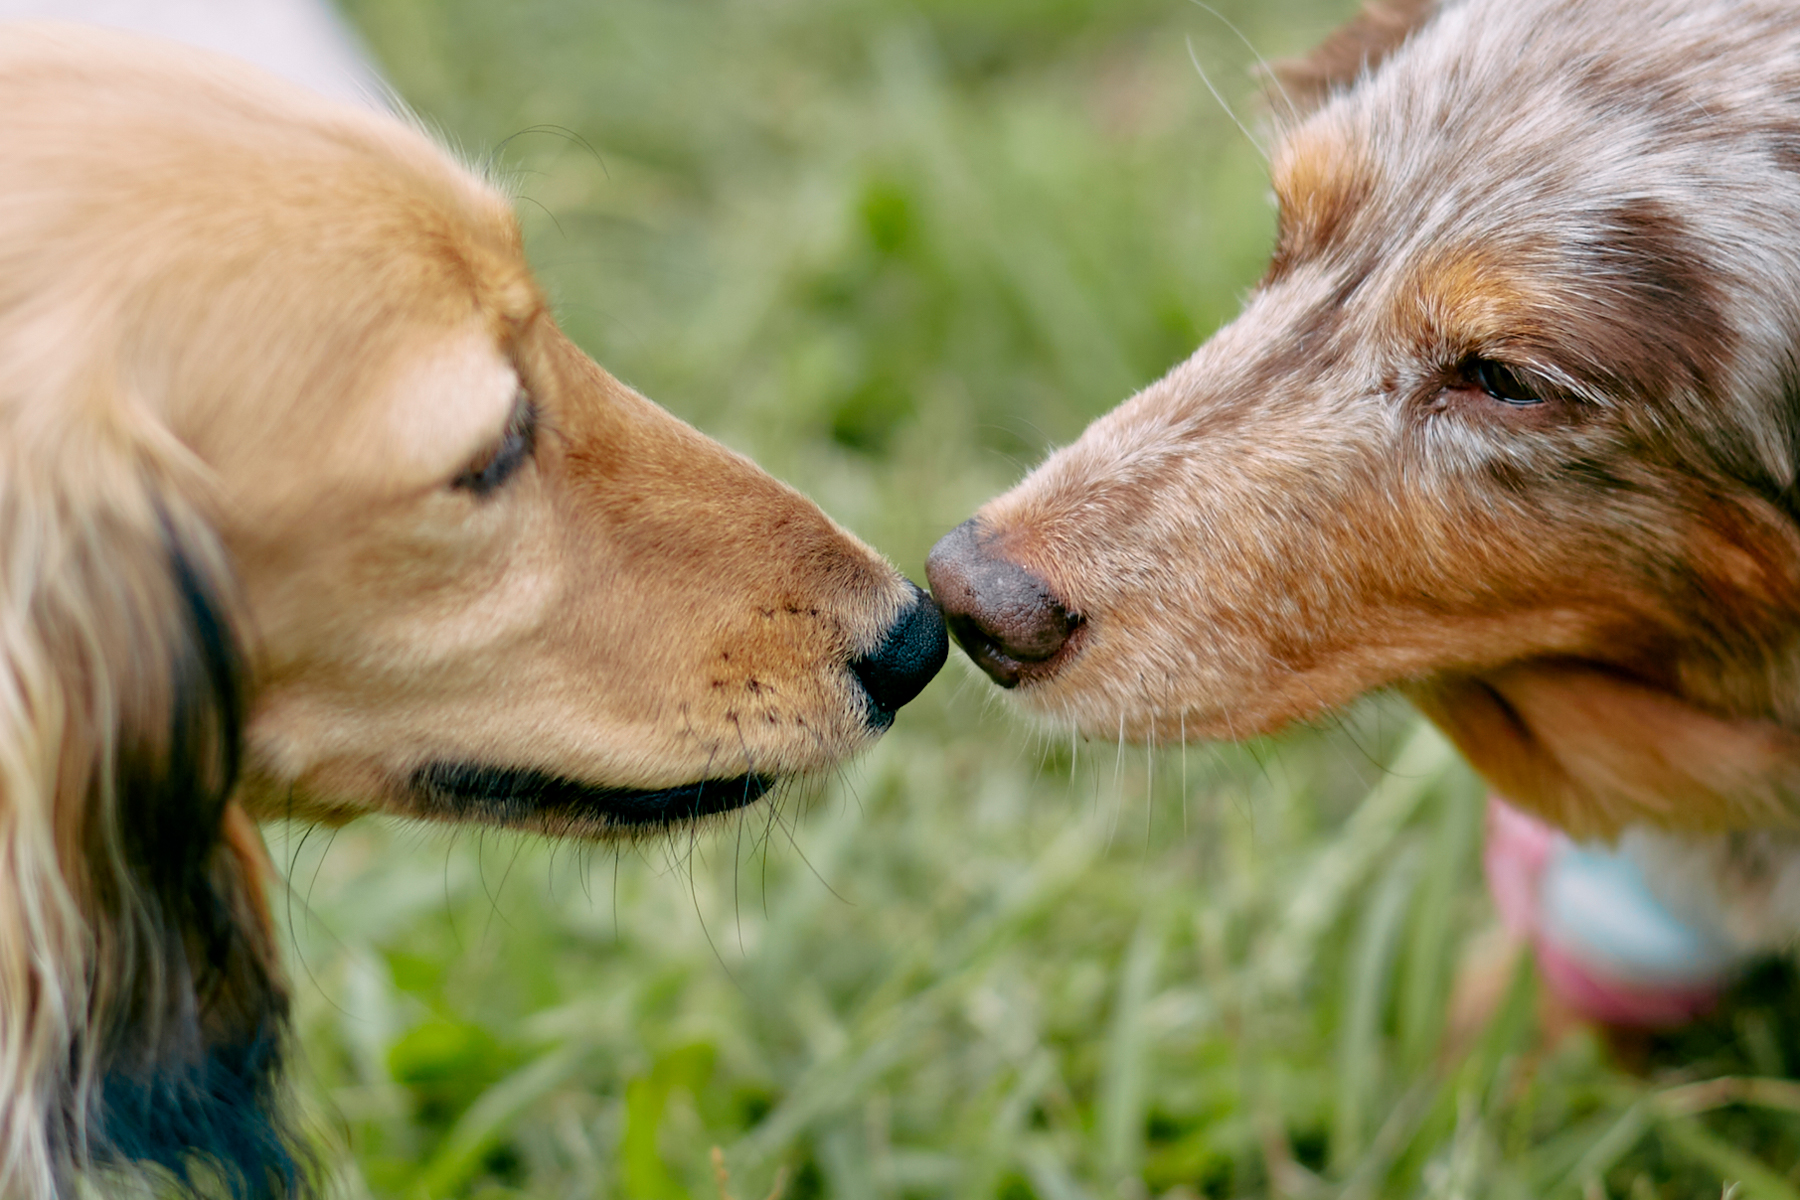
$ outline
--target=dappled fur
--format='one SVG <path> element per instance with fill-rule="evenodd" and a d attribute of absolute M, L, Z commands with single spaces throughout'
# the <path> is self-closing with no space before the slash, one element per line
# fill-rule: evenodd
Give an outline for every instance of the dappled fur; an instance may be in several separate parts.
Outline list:
<path fill-rule="evenodd" d="M 885 725 L 849 665 L 876 646 L 915 594 L 889 566 L 797 494 L 622 386 L 567 342 L 544 309 L 506 200 L 399 122 L 321 100 L 222 58 L 95 31 L 13 25 L 0 34 L 0 713 L 0 1196 L 46 1200 L 84 1171 L 149 1174 L 202 1191 L 273 1197 L 305 1190 L 309 1174 L 280 1100 L 287 1002 L 265 894 L 276 884 L 254 818 L 278 815 L 337 822 L 368 811 L 603 837 L 748 802 L 785 777 L 835 764 Z"/>
<path fill-rule="evenodd" d="M 985 544 L 1031 571 L 1082 623 L 1078 649 L 1013 693 L 1026 708 L 1102 736 L 1237 738 L 1278 729 L 1385 686 L 1407 692 L 1509 796 L 1579 834 L 1610 834 L 1632 825 L 1689 832 L 1672 843 L 1715 848 L 1724 830 L 1778 860 L 1800 821 L 1800 540 L 1795 487 L 1800 405 L 1800 8 L 1771 0 L 1447 0 L 1445 4 L 1379 3 L 1312 59 L 1276 70 L 1285 127 L 1272 157 L 1280 227 L 1269 270 L 1236 321 L 977 515 Z M 1490 389 L 1496 364 L 1514 383 Z"/>

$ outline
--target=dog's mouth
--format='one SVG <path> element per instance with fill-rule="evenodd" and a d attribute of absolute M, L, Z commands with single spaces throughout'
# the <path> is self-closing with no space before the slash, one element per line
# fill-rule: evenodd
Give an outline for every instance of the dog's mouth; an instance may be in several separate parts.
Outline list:
<path fill-rule="evenodd" d="M 505 768 L 484 764 L 440 762 L 421 767 L 410 778 L 408 787 L 420 817 L 492 824 L 554 832 L 587 833 L 649 831 L 745 807 L 765 795 L 778 781 L 772 776 L 750 773 L 731 778 L 706 780 L 660 789 L 602 787 L 533 769 Z"/>

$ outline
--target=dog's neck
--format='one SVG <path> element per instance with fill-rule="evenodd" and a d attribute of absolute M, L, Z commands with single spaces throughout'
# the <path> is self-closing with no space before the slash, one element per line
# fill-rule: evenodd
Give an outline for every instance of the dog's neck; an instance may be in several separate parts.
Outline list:
<path fill-rule="evenodd" d="M 1769 705 L 1745 715 L 1744 696 L 1704 695 L 1653 684 L 1592 664 L 1557 660 L 1530 661 L 1475 675 L 1439 678 L 1412 690 L 1413 699 L 1456 743 L 1473 765 L 1510 798 L 1576 835 L 1612 835 L 1635 822 L 1696 831 L 1800 827 L 1800 725 L 1793 655 L 1768 668 Z M 1778 704 L 1775 691 L 1787 683 Z"/>

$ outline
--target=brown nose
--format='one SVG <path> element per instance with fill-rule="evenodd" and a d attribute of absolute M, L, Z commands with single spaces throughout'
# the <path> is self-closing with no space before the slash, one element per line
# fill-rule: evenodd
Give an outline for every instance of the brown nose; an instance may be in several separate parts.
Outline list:
<path fill-rule="evenodd" d="M 973 519 L 955 528 L 937 543 L 927 559 L 926 571 L 934 597 L 942 608 L 950 632 L 973 661 L 1002 687 L 1010 688 L 1052 674 L 1061 663 L 1058 658 L 1083 620 L 1069 611 L 1044 582 L 1019 565 L 990 551 Z"/>

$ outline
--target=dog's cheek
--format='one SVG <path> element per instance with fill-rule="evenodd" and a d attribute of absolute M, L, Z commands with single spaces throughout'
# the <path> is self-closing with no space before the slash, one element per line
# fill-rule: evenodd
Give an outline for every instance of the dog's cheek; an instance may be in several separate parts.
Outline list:
<path fill-rule="evenodd" d="M 1723 633 L 1748 640 L 1768 637 L 1788 637 L 1793 612 L 1800 611 L 1800 532 L 1791 520 L 1767 502 L 1746 497 L 1734 500 L 1721 498 L 1706 504 L 1688 532 L 1686 551 L 1692 576 L 1700 582 L 1704 603 Z"/>

